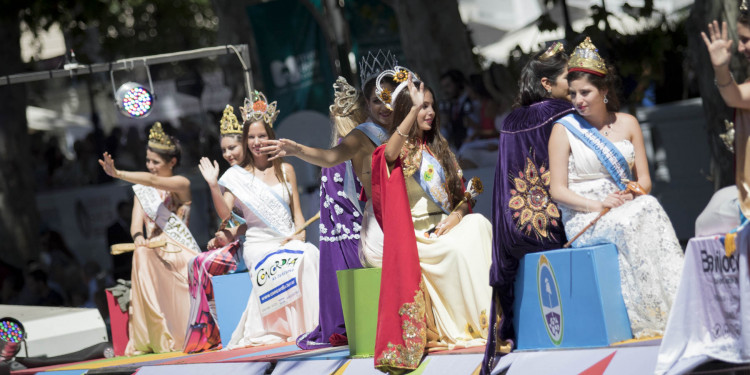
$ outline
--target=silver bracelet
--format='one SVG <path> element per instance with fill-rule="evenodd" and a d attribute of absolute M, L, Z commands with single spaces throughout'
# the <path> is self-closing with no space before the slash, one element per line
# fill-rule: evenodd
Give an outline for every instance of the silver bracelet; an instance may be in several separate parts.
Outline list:
<path fill-rule="evenodd" d="M 404 134 L 401 132 L 400 131 L 397 126 L 396 131 L 400 136 L 401 136 L 405 138 L 409 137 L 408 136 L 408 134 Z"/>
<path fill-rule="evenodd" d="M 717 88 L 723 88 L 728 86 L 735 82 L 735 79 L 731 71 L 729 72 L 730 76 L 730 81 L 724 84 L 719 84 L 716 79 L 715 77 L 714 79 L 714 83 Z"/>

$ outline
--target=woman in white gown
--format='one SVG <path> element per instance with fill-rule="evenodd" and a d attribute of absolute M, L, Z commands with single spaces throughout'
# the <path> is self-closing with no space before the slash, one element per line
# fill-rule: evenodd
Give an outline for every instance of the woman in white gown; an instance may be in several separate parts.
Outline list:
<path fill-rule="evenodd" d="M 550 192 L 552 197 L 560 206 L 567 237 L 571 239 L 593 220 L 606 208 L 612 209 L 574 242 L 573 248 L 612 242 L 617 246 L 622 292 L 634 338 L 643 338 L 663 335 L 669 313 L 676 293 L 683 262 L 683 253 L 668 217 L 656 199 L 649 195 L 634 196 L 624 191 L 624 180 L 636 181 L 646 193 L 652 190 L 643 138 L 638 121 L 632 116 L 618 111 L 617 97 L 613 88 L 614 73 L 599 56 L 588 38 L 575 49 L 570 59 L 568 80 L 571 99 L 578 113 L 565 116 L 555 124 L 549 142 L 550 168 L 551 173 Z"/>
<path fill-rule="evenodd" d="M 222 219 L 230 218 L 232 207 L 237 207 L 246 223 L 238 228 L 240 235 L 244 234 L 243 258 L 250 272 L 252 291 L 243 315 L 228 344 L 229 349 L 247 346 L 263 345 L 296 340 L 298 336 L 315 328 L 318 323 L 318 276 L 319 252 L 314 245 L 304 242 L 305 232 L 294 235 L 295 228 L 303 225 L 304 221 L 301 210 L 295 174 L 291 165 L 284 163 L 280 159 L 268 160 L 268 155 L 260 152 L 262 141 L 276 138 L 272 126 L 278 113 L 275 102 L 269 104 L 263 94 L 256 91 L 241 109 L 244 122 L 242 143 L 245 148 L 243 162 L 228 169 L 217 182 L 224 191 L 223 196 L 213 196 L 217 212 Z M 229 240 L 218 236 L 215 240 L 221 245 Z M 218 166 L 214 167 L 212 182 L 218 175 Z M 224 230 L 224 236 L 231 237 L 230 230 Z"/>

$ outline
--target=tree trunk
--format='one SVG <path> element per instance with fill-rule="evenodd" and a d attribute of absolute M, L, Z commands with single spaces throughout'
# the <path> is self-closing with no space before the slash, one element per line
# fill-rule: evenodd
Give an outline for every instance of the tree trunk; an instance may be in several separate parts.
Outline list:
<path fill-rule="evenodd" d="M 733 121 L 733 110 L 726 106 L 714 83 L 714 73 L 706 46 L 700 35 L 700 31 L 707 31 L 707 24 L 713 20 L 726 21 L 728 25 L 729 35 L 734 41 L 733 46 L 735 50 L 730 66 L 738 82 L 744 81 L 746 69 L 748 65 L 747 59 L 736 51 L 737 42 L 736 25 L 738 14 L 738 5 L 736 0 L 696 0 L 693 6 L 686 26 L 688 37 L 688 45 L 691 62 L 697 77 L 705 114 L 707 135 L 712 158 L 712 166 L 711 175 L 716 189 L 729 185 L 734 183 L 733 156 L 727 149 L 718 135 L 725 131 L 724 120 Z"/>
<path fill-rule="evenodd" d="M 28 134 L 26 118 L 26 88 L 24 84 L 0 86 L 0 260 L 17 267 L 23 267 L 27 261 L 37 258 L 39 253 L 38 228 L 39 219 L 36 204 L 32 157 L 30 150 L 30 138 Z M 16 12 L 6 11 L 0 18 L 0 39 L 5 47 L 4 53 L 0 54 L 0 75 L 19 73 L 24 70 L 20 52 L 20 34 L 19 23 Z"/>
<path fill-rule="evenodd" d="M 472 52 L 472 45 L 466 26 L 462 21 L 458 9 L 458 2 L 454 0 L 394 0 L 385 2 L 393 7 L 398 21 L 402 47 L 409 64 L 405 66 L 416 72 L 428 84 L 435 89 L 439 89 L 439 81 L 441 73 L 450 69 L 457 69 L 468 75 L 478 71 L 478 67 Z"/>

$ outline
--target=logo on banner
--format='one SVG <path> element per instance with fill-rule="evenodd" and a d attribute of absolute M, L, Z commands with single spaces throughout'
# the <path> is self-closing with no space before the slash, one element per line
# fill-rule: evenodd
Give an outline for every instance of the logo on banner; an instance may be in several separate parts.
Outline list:
<path fill-rule="evenodd" d="M 302 258 L 304 252 L 299 250 L 279 249 L 268 254 L 254 267 L 252 278 L 254 282 L 254 288 L 259 299 L 260 305 L 261 315 L 265 316 L 293 302 L 302 296 L 297 278 L 298 273 Z"/>
<path fill-rule="evenodd" d="M 538 293 L 542 315 L 546 328 L 548 334 L 553 344 L 557 346 L 561 344 L 563 332 L 563 319 L 561 301 L 558 285 L 551 265 L 546 256 L 542 255 L 539 260 L 537 268 L 537 283 Z"/>

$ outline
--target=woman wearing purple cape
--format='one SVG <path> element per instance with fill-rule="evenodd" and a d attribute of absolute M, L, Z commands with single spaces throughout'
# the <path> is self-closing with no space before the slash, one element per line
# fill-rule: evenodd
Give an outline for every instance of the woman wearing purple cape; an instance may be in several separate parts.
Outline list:
<path fill-rule="evenodd" d="M 514 285 L 520 259 L 528 253 L 560 248 L 566 240 L 559 210 L 549 196 L 549 172 L 548 141 L 553 125 L 557 119 L 573 112 L 574 108 L 568 100 L 567 69 L 568 58 L 561 43 L 556 43 L 545 52 L 538 55 L 523 68 L 519 82 L 520 91 L 515 108 L 503 122 L 500 138 L 494 186 L 492 219 L 493 227 L 493 262 L 490 272 L 490 283 L 493 288 L 493 297 L 490 319 L 490 328 L 485 355 L 482 365 L 482 374 L 490 374 L 496 363 L 496 359 L 510 351 L 514 347 L 515 334 L 512 322 L 513 317 Z"/>

